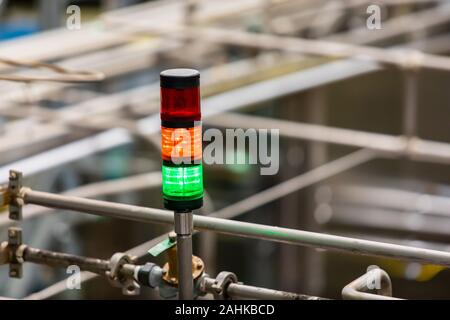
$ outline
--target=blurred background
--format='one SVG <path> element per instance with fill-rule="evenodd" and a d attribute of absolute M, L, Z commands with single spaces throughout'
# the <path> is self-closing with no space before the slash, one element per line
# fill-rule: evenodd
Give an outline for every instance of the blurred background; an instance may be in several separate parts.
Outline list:
<path fill-rule="evenodd" d="M 450 247 L 450 123 L 450 72 L 448 66 L 425 68 L 416 65 L 399 53 L 417 50 L 445 57 L 450 51 L 450 2 L 434 0 L 266 0 L 142 1 L 124 0 L 82 1 L 46 0 L 24 1 L 0 0 L 0 58 L 47 61 L 72 69 L 104 72 L 106 79 L 98 83 L 22 82 L 0 81 L 0 182 L 7 182 L 9 169 L 21 170 L 25 177 L 24 185 L 34 189 L 152 207 L 162 208 L 160 171 L 159 120 L 159 71 L 174 67 L 196 68 L 202 72 L 204 128 L 258 127 L 280 129 L 280 170 L 276 176 L 261 176 L 259 165 L 204 165 L 206 204 L 200 214 L 209 214 L 363 147 L 385 150 L 395 147 L 397 137 L 418 138 L 430 142 L 419 154 L 384 155 L 306 187 L 293 189 L 285 196 L 234 217 L 239 220 L 449 251 Z M 224 270 L 232 271 L 246 284 L 340 299 L 341 288 L 375 264 L 386 270 L 392 278 L 395 296 L 406 298 L 450 298 L 450 273 L 442 267 L 359 256 L 228 236 L 206 234 L 194 238 L 194 253 L 205 261 L 207 272 L 212 275 Z M 27 206 L 24 210 L 24 242 L 35 247 L 107 259 L 115 252 L 127 250 L 170 230 L 163 227 Z M 0 269 L 0 296 L 23 298 L 67 277 L 65 270 L 25 264 L 23 280 L 9 279 L 6 265 Z M 111 287 L 106 280 L 97 278 L 83 284 L 82 290 L 58 292 L 51 298 L 124 298 L 119 289 Z M 0 74 L 41 75 L 50 72 L 0 64 Z M 368 6 L 376 4 L 380 9 L 381 29 L 368 27 Z M 328 43 L 349 44 L 355 50 L 344 56 L 330 54 Z M 357 59 L 362 45 L 383 49 L 381 59 L 370 56 Z M 0 239 L 7 240 L 7 211 L 0 214 Z M 66 11 L 71 4 L 80 7 L 80 26 L 72 24 L 74 11 Z M 153 290 L 144 290 L 139 298 L 159 298 Z M 383 61 L 385 51 L 388 58 L 398 51 L 397 60 L 390 64 Z M 165 263 L 165 256 L 146 260 Z M 278 37 L 290 38 L 291 42 L 277 41 Z M 270 35 L 274 38 L 255 38 L 251 36 Z M 318 39 L 315 49 L 305 50 Z M 295 39 L 309 39 L 306 44 Z"/>

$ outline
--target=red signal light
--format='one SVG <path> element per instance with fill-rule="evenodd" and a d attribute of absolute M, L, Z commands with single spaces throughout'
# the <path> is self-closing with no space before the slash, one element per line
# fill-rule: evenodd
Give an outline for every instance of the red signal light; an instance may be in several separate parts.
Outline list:
<path fill-rule="evenodd" d="M 199 80 L 200 75 L 198 71 L 190 69 L 172 69 L 161 72 L 161 121 L 201 121 L 200 95 Z"/>

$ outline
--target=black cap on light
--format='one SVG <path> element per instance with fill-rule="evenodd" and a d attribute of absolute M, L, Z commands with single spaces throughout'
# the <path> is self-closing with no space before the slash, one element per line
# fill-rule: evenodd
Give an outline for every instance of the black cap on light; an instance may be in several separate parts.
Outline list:
<path fill-rule="evenodd" d="M 160 83 L 162 88 L 184 89 L 193 88 L 199 87 L 200 83 L 200 72 L 194 69 L 179 68 L 177 69 L 171 69 L 161 72 L 160 77 Z"/>

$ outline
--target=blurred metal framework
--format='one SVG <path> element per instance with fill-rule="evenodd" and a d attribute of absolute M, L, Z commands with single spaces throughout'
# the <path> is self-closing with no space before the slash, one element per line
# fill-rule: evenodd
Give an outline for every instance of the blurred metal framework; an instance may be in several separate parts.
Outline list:
<path fill-rule="evenodd" d="M 46 69 L 55 73 L 51 75 L 38 75 L 32 76 L 12 74 L 0 74 L 0 80 L 8 81 L 27 82 L 41 81 L 68 82 L 73 83 L 80 82 L 92 82 L 104 80 L 104 75 L 94 71 L 79 71 L 71 70 L 52 64 L 42 62 L 30 61 L 22 61 L 4 58 L 0 58 L 0 63 L 9 66 L 21 68 L 32 68 L 37 69 L 39 68 Z"/>
<path fill-rule="evenodd" d="M 223 45 L 257 49 L 260 53 L 257 57 L 205 68 L 202 81 L 206 97 L 203 103 L 205 124 L 219 127 L 262 128 L 278 128 L 284 137 L 356 147 L 360 150 L 311 170 L 219 210 L 210 210 L 206 216 L 195 216 L 194 226 L 197 231 L 206 230 L 233 235 L 360 254 L 449 266 L 450 256 L 448 252 L 262 225 L 228 220 L 294 192 L 375 159 L 406 157 L 413 161 L 435 162 L 445 165 L 450 163 L 450 144 L 422 139 L 417 136 L 417 72 L 424 68 L 449 72 L 450 58 L 438 54 L 450 51 L 449 34 L 426 37 L 420 36 L 441 29 L 450 23 L 450 5 L 443 1 L 379 1 L 382 5 L 393 7 L 420 5 L 424 7 L 385 21 L 382 31 L 370 32 L 363 27 L 337 34 L 331 26 L 319 39 L 303 39 L 292 36 L 308 29 L 307 25 L 282 24 L 287 21 L 320 15 L 322 8 L 313 2 L 248 0 L 244 1 L 214 1 L 194 2 L 185 7 L 181 1 L 167 1 L 140 5 L 106 13 L 99 19 L 105 28 L 99 29 L 95 23 L 84 27 L 82 33 L 60 29 L 15 41 L 6 47 L 0 47 L 0 56 L 21 59 L 55 61 L 64 68 L 97 70 L 110 79 L 155 66 L 160 59 L 186 47 L 192 48 L 193 54 L 186 53 L 183 59 L 197 61 L 195 55 L 205 55 Z M 29 83 L 26 87 L 10 83 L 2 83 L 0 87 L 0 115 L 14 119 L 5 123 L 0 142 L 0 180 L 6 182 L 10 169 L 23 171 L 27 176 L 103 151 L 132 142 L 135 137 L 144 138 L 158 147 L 153 137 L 159 130 L 159 117 L 157 112 L 158 86 L 154 84 L 106 95 L 98 94 L 88 100 L 71 104 L 56 111 L 39 106 L 39 101 L 62 96 L 66 90 L 83 91 L 70 84 Z M 299 92 L 313 90 L 329 84 L 392 67 L 399 68 L 405 73 L 403 124 L 403 135 L 397 136 L 237 114 L 232 111 Z M 151 223 L 173 224 L 172 214 L 166 211 L 81 198 L 158 186 L 161 180 L 158 172 L 80 187 L 70 195 L 55 195 L 23 188 L 19 197 L 26 203 Z M 264 16 L 263 34 L 225 28 L 237 13 Z M 343 298 L 371 298 L 370 294 L 358 293 L 362 288 L 361 277 L 344 289 Z M 339 20 L 340 14 L 366 6 L 369 1 L 342 1 L 334 19 Z M 47 298 L 66 290 L 62 282 L 29 297 L 35 299 Z M 52 210 L 24 207 L 23 220 L 45 215 Z M 144 255 L 147 249 L 168 235 L 163 235 L 132 250 L 134 255 Z M 378 46 L 403 36 L 408 40 L 400 46 Z M 18 80 L 24 74 L 21 70 L 0 69 L 8 73 L 15 72 Z M 0 226 L 10 225 L 11 221 L 1 216 Z M 83 273 L 84 282 L 95 277 L 90 273 Z M 131 113 L 133 117 L 123 118 L 124 109 Z M 244 292 L 246 288 L 235 287 L 235 292 Z"/>

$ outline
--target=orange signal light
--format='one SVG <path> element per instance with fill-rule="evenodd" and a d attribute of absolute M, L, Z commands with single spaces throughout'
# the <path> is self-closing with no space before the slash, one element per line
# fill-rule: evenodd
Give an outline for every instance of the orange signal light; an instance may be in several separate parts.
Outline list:
<path fill-rule="evenodd" d="M 161 126 L 162 146 L 162 156 L 163 160 L 171 161 L 175 159 L 181 159 L 179 158 L 194 160 L 198 160 L 202 159 L 202 130 L 201 126 L 197 126 L 188 128 L 170 128 Z"/>

